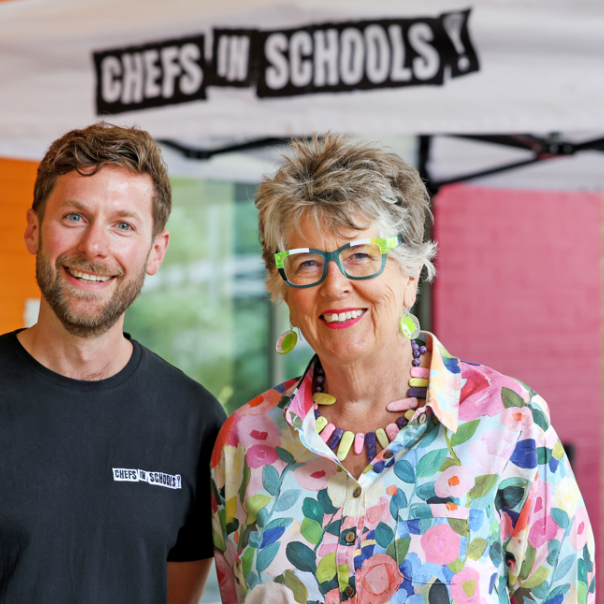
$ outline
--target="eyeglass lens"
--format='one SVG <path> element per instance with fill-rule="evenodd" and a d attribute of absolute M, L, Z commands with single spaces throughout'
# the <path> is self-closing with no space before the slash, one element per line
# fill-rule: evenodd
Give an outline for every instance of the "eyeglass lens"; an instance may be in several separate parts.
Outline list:
<path fill-rule="evenodd" d="M 345 274 L 350 277 L 371 277 L 380 271 L 382 264 L 382 255 L 379 245 L 372 243 L 368 243 L 346 248 L 339 253 L 339 260 Z M 320 254 L 309 252 L 289 254 L 284 260 L 284 269 L 288 280 L 295 285 L 308 285 L 316 283 L 322 279 L 325 269 L 325 258 Z"/>

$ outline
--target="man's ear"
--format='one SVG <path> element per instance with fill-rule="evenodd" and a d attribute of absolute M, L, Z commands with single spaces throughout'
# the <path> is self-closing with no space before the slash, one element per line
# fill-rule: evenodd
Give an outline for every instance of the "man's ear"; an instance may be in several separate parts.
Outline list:
<path fill-rule="evenodd" d="M 158 271 L 164 259 L 169 243 L 170 234 L 168 230 L 164 230 L 155 236 L 152 248 L 148 258 L 146 272 L 149 275 L 155 275 Z"/>
<path fill-rule="evenodd" d="M 24 238 L 27 250 L 32 254 L 37 254 L 40 234 L 40 223 L 37 215 L 33 209 L 29 208 L 26 215 L 27 223 L 26 229 L 24 234 Z"/>

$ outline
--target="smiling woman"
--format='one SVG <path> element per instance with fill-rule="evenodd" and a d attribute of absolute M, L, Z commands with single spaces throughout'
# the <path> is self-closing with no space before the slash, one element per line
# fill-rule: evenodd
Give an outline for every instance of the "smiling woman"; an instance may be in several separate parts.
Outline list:
<path fill-rule="evenodd" d="M 494 604 L 522 597 L 538 602 L 594 601 L 594 543 L 584 504 L 542 398 L 526 385 L 484 366 L 465 363 L 449 354 L 433 334 L 419 331 L 417 321 L 407 310 L 414 305 L 421 268 L 432 278 L 435 243 L 424 240 L 424 223 L 430 215 L 428 196 L 418 173 L 397 156 L 376 146 L 357 143 L 336 134 L 294 144 L 275 175 L 260 185 L 257 202 L 268 289 L 274 300 L 286 303 L 292 328 L 298 328 L 315 353 L 302 377 L 289 380 L 251 400 L 228 419 L 220 433 L 212 457 L 215 554 L 223 602 L 326 602 L 437 604 Z M 572 533 L 573 518 L 581 518 L 576 540 Z"/>

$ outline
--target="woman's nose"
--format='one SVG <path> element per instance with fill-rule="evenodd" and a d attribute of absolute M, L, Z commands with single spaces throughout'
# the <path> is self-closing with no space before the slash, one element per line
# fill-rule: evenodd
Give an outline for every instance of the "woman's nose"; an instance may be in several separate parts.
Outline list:
<path fill-rule="evenodd" d="M 325 295 L 328 295 L 332 297 L 341 295 L 349 291 L 351 284 L 349 279 L 343 273 L 336 262 L 332 260 L 328 264 L 326 277 L 322 285 L 323 290 Z"/>

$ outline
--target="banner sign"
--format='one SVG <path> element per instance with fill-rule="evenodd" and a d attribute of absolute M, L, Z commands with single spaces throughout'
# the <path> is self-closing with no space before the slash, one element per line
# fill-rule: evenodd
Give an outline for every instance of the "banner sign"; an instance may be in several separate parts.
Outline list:
<path fill-rule="evenodd" d="M 449 79 L 479 71 L 478 58 L 470 37 L 468 26 L 470 9 L 426 18 L 351 21 L 321 24 L 281 30 L 235 29 L 213 29 L 213 56 L 209 62 L 204 59 L 204 35 L 93 53 L 97 80 L 96 103 L 97 114 L 116 113 L 206 99 L 206 86 L 229 87 L 254 87 L 258 99 L 408 86 L 441 86 Z"/>
<path fill-rule="evenodd" d="M 170 105 L 206 98 L 204 76 L 205 67 L 204 56 L 204 35 L 111 50 L 93 54 L 97 80 L 96 105 L 98 114 L 113 113 Z"/>

